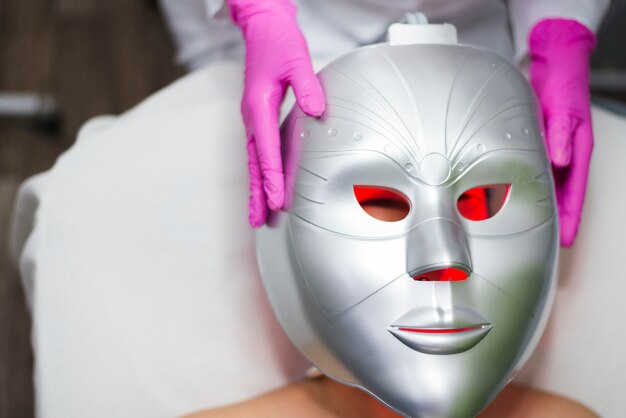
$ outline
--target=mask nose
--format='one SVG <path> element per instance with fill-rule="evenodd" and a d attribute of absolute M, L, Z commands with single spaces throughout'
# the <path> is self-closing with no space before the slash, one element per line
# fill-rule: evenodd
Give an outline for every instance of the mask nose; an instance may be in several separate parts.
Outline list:
<path fill-rule="evenodd" d="M 407 271 L 412 278 L 417 281 L 462 281 L 468 278 L 472 269 L 472 264 L 464 231 L 459 224 L 448 218 L 439 218 L 430 220 L 421 225 L 411 232 L 408 242 L 407 261 Z"/>
<path fill-rule="evenodd" d="M 424 272 L 417 275 L 413 277 L 414 280 L 419 281 L 461 281 L 465 280 L 469 277 L 469 273 L 459 268 L 451 267 L 436 269 Z"/>

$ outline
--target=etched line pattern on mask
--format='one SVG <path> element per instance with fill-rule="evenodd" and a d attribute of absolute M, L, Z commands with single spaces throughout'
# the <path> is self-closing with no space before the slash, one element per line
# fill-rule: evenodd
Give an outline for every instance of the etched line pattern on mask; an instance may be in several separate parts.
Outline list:
<path fill-rule="evenodd" d="M 446 102 L 446 107 L 444 119 L 444 147 L 445 153 L 443 154 L 450 158 L 450 154 L 448 154 L 448 121 L 452 99 L 452 96 L 458 81 L 462 73 L 465 69 L 465 64 L 470 56 L 470 50 L 467 50 L 454 76 L 449 90 L 448 95 Z"/>
<path fill-rule="evenodd" d="M 403 89 L 407 96 L 412 109 L 413 119 L 417 125 L 416 129 L 417 133 L 416 137 L 412 135 L 409 129 L 409 134 L 418 151 L 422 149 L 422 143 L 425 139 L 424 123 L 422 119 L 422 112 L 420 112 L 414 95 L 406 79 L 394 61 L 391 60 L 384 52 L 380 52 L 389 66 L 393 70 L 404 89 Z M 420 153 L 423 156 L 425 152 L 421 150 Z"/>
<path fill-rule="evenodd" d="M 323 304 L 316 298 L 316 293 L 309 284 L 310 280 L 305 273 L 305 269 L 303 268 L 302 263 L 296 250 L 294 254 L 298 268 L 302 276 L 311 296 L 316 304 L 327 317 L 330 322 L 334 322 L 342 316 L 374 295 L 397 280 L 402 278 L 411 279 L 408 273 L 403 273 L 385 283 L 352 305 L 346 308 L 333 316 L 328 315 L 325 309 L 323 309 Z M 293 243 L 293 227 L 290 219 L 288 222 L 289 234 Z M 307 221 L 299 217 L 299 218 L 306 222 Z"/>
<path fill-rule="evenodd" d="M 525 102 L 519 102 L 502 109 L 501 111 L 494 114 L 477 128 L 465 141 L 461 147 L 457 151 L 456 146 L 452 150 L 450 158 L 454 161 L 462 160 L 467 153 L 471 152 L 471 141 L 478 137 L 482 130 L 488 127 L 489 123 L 498 120 L 496 119 L 505 113 L 517 108 L 529 107 L 531 103 Z M 509 116 L 513 118 L 517 116 L 522 117 L 527 113 L 520 110 L 520 112 Z M 460 143 L 460 136 L 457 143 Z"/>
<path fill-rule="evenodd" d="M 335 103 L 331 100 L 329 100 L 326 106 L 330 109 L 336 109 L 340 108 L 346 110 L 355 115 L 359 115 L 372 123 L 371 124 L 367 124 L 355 117 L 341 116 L 334 114 L 332 119 L 347 121 L 361 126 L 378 134 L 381 139 L 384 138 L 396 142 L 399 147 L 403 149 L 407 158 L 413 161 L 418 161 L 422 155 L 419 149 L 414 149 L 409 146 L 410 141 L 405 140 L 403 136 L 391 125 L 387 123 L 380 123 L 381 119 L 374 118 L 362 112 L 355 110 L 355 107 L 361 106 L 353 102 L 348 102 L 349 104 L 353 104 L 353 106 L 349 106 Z M 361 137 L 358 141 L 363 138 Z"/>
<path fill-rule="evenodd" d="M 514 237 L 529 233 L 535 230 L 543 227 L 555 220 L 555 215 L 552 215 L 544 221 L 534 226 L 528 228 L 524 230 L 506 234 L 481 234 L 473 232 L 466 230 L 466 235 L 472 237 L 488 239 L 498 239 Z"/>
<path fill-rule="evenodd" d="M 515 296 L 505 290 L 490 280 L 483 276 L 475 272 L 472 272 L 472 277 L 476 279 L 481 279 L 483 280 L 511 299 L 517 306 L 529 314 L 534 319 L 536 315 L 521 301 Z"/>
<path fill-rule="evenodd" d="M 509 67 L 504 69 L 495 69 L 489 77 L 484 82 L 478 90 L 467 109 L 461 123 L 461 128 L 455 139 L 453 141 L 453 146 L 449 156 L 454 159 L 456 155 L 456 151 L 459 146 L 462 137 L 468 127 L 480 109 L 485 100 L 492 92 L 500 81 L 505 80 L 506 76 L 511 70 Z M 473 135 L 461 145 L 461 150 L 469 141 Z M 492 115 L 490 119 L 494 118 L 498 115 Z M 446 124 L 448 123 L 446 119 Z"/>
<path fill-rule="evenodd" d="M 468 154 L 468 148 L 492 122 L 501 120 L 503 116 L 508 120 L 525 116 L 532 104 L 527 97 L 502 97 L 502 106 L 486 111 L 487 98 L 497 93 L 512 69 L 507 66 L 489 67 L 469 100 L 469 105 L 463 107 L 460 127 L 452 128 L 450 113 L 457 94 L 468 95 L 455 92 L 465 85 L 465 63 L 473 58 L 480 62 L 482 54 L 475 51 L 464 51 L 458 68 L 449 82 L 449 86 L 445 103 L 446 109 L 443 121 L 427 121 L 430 125 L 442 123 L 443 141 L 438 141 L 433 138 L 424 138 L 425 126 L 422 117 L 429 101 L 419 99 L 403 71 L 407 71 L 384 52 L 377 52 L 395 75 L 395 80 L 382 81 L 376 76 L 364 76 L 353 68 L 341 68 L 341 63 L 327 70 L 340 75 L 358 90 L 353 100 L 332 96 L 328 96 L 327 106 L 331 109 L 329 123 L 334 119 L 347 121 L 364 127 L 380 135 L 380 138 L 368 138 L 363 147 L 372 147 L 371 141 L 387 140 L 392 142 L 407 161 L 397 162 L 405 167 L 408 162 L 413 166 L 418 166 L 425 153 L 423 147 L 429 144 L 434 146 L 438 143 L 444 146 L 444 152 L 455 168 L 471 165 L 472 161 L 480 156 Z M 392 96 L 382 94 L 380 88 L 387 82 L 400 84 L 400 97 L 390 102 Z M 484 142 L 472 149 L 480 154 L 488 151 L 489 145 Z M 410 117 L 398 113 L 403 103 L 410 108 Z M 407 170 L 411 176 L 421 177 L 419 170 Z M 508 129 L 505 133 L 506 140 L 514 138 Z M 461 165 L 457 165 L 464 157 L 470 158 Z M 359 100 L 364 94 L 369 100 Z M 530 136 L 530 130 L 526 127 L 513 129 L 527 129 Z M 390 158 L 396 159 L 395 151 Z M 456 111 L 454 119 L 459 119 Z M 474 62 L 468 62 L 470 68 Z"/>
<path fill-rule="evenodd" d="M 336 68 L 332 68 L 331 70 L 341 75 L 354 84 L 357 88 L 363 92 L 370 98 L 374 100 L 374 104 L 390 117 L 391 120 L 380 115 L 380 111 L 376 109 L 372 108 L 372 104 L 368 101 L 362 101 L 352 100 L 340 97 L 332 96 L 327 96 L 327 106 L 343 107 L 349 111 L 361 114 L 369 114 L 369 119 L 379 125 L 386 126 L 388 130 L 395 132 L 395 137 L 400 138 L 409 137 L 413 139 L 410 130 L 404 121 L 387 99 L 373 84 L 364 77 L 360 77 L 360 82 L 347 74 Z M 418 148 L 416 154 L 421 154 Z"/>
<path fill-rule="evenodd" d="M 407 136 L 412 138 L 411 131 L 401 116 L 397 112 L 392 104 L 388 101 L 386 93 L 385 95 L 365 77 L 359 74 L 352 76 L 336 67 L 332 67 L 330 70 L 339 74 L 351 82 L 362 91 L 365 93 L 378 104 L 381 108 L 395 123 L 387 122 L 387 118 L 379 116 L 375 110 L 372 112 L 385 123 L 388 123 L 391 128 L 396 131 L 399 137 L 403 137 Z M 330 97 L 333 99 L 342 100 L 340 97 Z M 404 132 L 400 132 L 398 128 L 403 128 Z M 359 81 L 355 79 L 359 77 Z M 355 104 L 360 105 L 360 103 Z"/>
<path fill-rule="evenodd" d="M 330 108 L 337 107 L 342 107 L 347 111 L 362 115 L 379 126 L 384 126 L 391 135 L 385 135 L 387 138 L 392 139 L 408 153 L 409 158 L 417 162 L 423 154 L 417 142 L 403 118 L 398 114 L 394 107 L 382 93 L 368 80 L 364 77 L 360 77 L 356 75 L 353 77 L 338 69 L 334 68 L 332 70 L 340 74 L 351 82 L 375 102 L 390 119 L 381 116 L 376 109 L 365 106 L 359 102 L 336 97 L 332 97 L 327 98 L 327 104 Z M 352 119 L 353 122 L 359 123 L 372 130 L 372 127 L 361 123 Z M 356 77 L 360 78 L 357 82 Z"/>
<path fill-rule="evenodd" d="M 341 317 L 364 302 L 396 281 L 403 278 L 410 279 L 409 275 L 406 272 L 393 279 L 383 285 L 351 306 L 347 308 L 335 315 L 329 318 L 329 322 L 333 322 Z"/>
<path fill-rule="evenodd" d="M 534 150 L 514 149 L 515 150 L 507 149 L 495 149 L 483 153 L 478 158 L 474 160 L 468 165 L 466 165 L 461 162 L 457 162 L 453 167 L 453 169 L 457 169 L 460 173 L 449 182 L 447 186 L 453 185 L 462 179 L 465 175 L 469 175 L 473 168 L 479 164 L 483 163 L 487 159 L 501 155 L 509 156 L 520 155 L 535 155 L 538 151 Z M 545 167 L 543 171 L 539 172 L 533 180 L 544 182 L 538 179 L 546 173 L 546 169 Z"/>

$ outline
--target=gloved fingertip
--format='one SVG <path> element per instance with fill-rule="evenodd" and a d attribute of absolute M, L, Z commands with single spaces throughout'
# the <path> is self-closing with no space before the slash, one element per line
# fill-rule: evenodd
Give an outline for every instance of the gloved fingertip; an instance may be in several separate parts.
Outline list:
<path fill-rule="evenodd" d="M 248 219 L 252 228 L 258 228 L 264 225 L 267 219 L 268 213 L 268 209 L 266 203 L 266 196 L 262 186 L 261 185 L 261 178 L 259 172 L 259 177 L 251 176 L 251 183 L 248 207 Z"/>
<path fill-rule="evenodd" d="M 325 108 L 325 99 L 323 94 L 313 94 L 303 97 L 299 102 L 300 107 L 303 111 L 303 112 L 309 116 L 315 117 L 319 117 L 323 115 Z"/>
<path fill-rule="evenodd" d="M 574 242 L 575 236 L 576 235 L 569 232 L 563 231 L 562 231 L 560 235 L 560 240 L 561 246 L 568 248 L 572 246 Z"/>
<path fill-rule="evenodd" d="M 250 214 L 249 218 L 249 222 L 252 228 L 257 229 L 261 227 L 264 223 L 255 215 Z"/>
<path fill-rule="evenodd" d="M 282 189 L 281 191 L 272 193 L 267 193 L 267 203 L 269 207 L 272 211 L 278 211 L 282 209 L 284 204 L 284 192 Z"/>
<path fill-rule="evenodd" d="M 282 172 L 274 172 L 268 170 L 264 176 L 263 188 L 266 196 L 267 205 L 271 210 L 276 211 L 281 210 L 284 204 L 284 177 Z"/>
<path fill-rule="evenodd" d="M 251 197 L 249 205 L 249 217 L 248 215 L 249 222 L 252 228 L 258 228 L 262 227 L 265 223 L 267 218 L 267 209 L 264 201 L 256 201 Z"/>
<path fill-rule="evenodd" d="M 559 220 L 560 242 L 561 246 L 566 247 L 571 247 L 573 244 L 577 235 L 579 226 L 579 219 L 577 219 L 560 210 L 559 213 Z"/>
<path fill-rule="evenodd" d="M 555 147 L 555 149 L 550 151 L 552 163 L 555 167 L 560 168 L 564 168 L 570 165 L 571 159 L 571 146 L 567 146 L 563 147 Z"/>
<path fill-rule="evenodd" d="M 302 111 L 308 115 L 314 117 L 320 117 L 324 112 L 326 105 L 326 98 L 320 82 L 316 75 L 310 70 L 301 73 L 298 77 L 293 77 L 291 80 L 291 84 L 294 90 L 297 102 Z"/>
<path fill-rule="evenodd" d="M 253 218 L 252 215 L 249 219 L 250 223 L 250 226 L 255 229 L 259 229 L 261 227 L 266 223 L 259 218 L 255 216 Z"/>
<path fill-rule="evenodd" d="M 563 168 L 569 166 L 571 159 L 572 149 L 571 142 L 575 125 L 573 121 L 570 117 L 560 117 L 555 119 L 548 125 L 547 138 L 550 157 L 553 165 L 558 168 Z"/>

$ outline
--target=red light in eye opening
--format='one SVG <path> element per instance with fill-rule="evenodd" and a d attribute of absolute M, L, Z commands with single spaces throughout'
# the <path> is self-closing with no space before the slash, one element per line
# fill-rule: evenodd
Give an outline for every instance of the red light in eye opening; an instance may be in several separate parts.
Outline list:
<path fill-rule="evenodd" d="M 367 186 L 355 185 L 353 188 L 356 199 L 365 212 L 376 219 L 389 222 L 394 222 L 404 219 L 408 214 L 410 210 L 410 204 L 409 200 L 405 195 L 398 191 L 390 188 L 375 186 Z"/>
<path fill-rule="evenodd" d="M 457 207 L 460 214 L 467 219 L 474 221 L 480 221 L 488 219 L 492 217 L 500 211 L 504 205 L 508 197 L 510 190 L 510 184 L 502 184 L 498 185 L 492 185 L 475 187 L 464 192 L 459 198 L 457 202 Z"/>
<path fill-rule="evenodd" d="M 368 201 L 377 200 L 387 200 L 407 202 L 408 199 L 398 191 L 388 188 L 372 186 L 358 186 L 354 185 L 354 191 L 355 195 L 360 204 Z"/>

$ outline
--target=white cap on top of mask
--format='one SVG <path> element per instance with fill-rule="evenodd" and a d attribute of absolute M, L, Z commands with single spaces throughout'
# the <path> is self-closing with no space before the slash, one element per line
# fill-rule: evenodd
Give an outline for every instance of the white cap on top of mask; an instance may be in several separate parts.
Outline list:
<path fill-rule="evenodd" d="M 388 29 L 388 42 L 390 46 L 399 45 L 430 44 L 450 44 L 454 45 L 458 43 L 456 28 L 450 24 L 428 24 L 427 18 L 422 13 L 407 13 L 404 18 L 406 23 L 394 23 Z"/>

